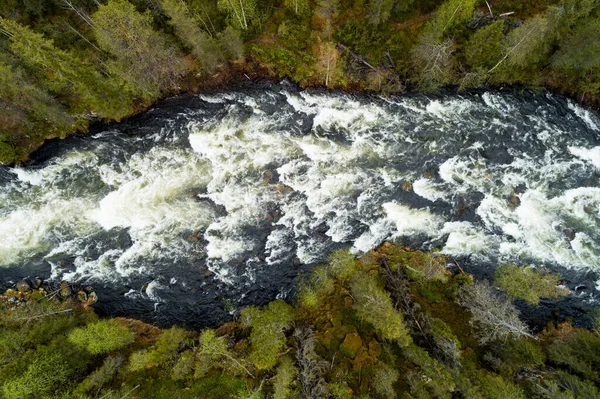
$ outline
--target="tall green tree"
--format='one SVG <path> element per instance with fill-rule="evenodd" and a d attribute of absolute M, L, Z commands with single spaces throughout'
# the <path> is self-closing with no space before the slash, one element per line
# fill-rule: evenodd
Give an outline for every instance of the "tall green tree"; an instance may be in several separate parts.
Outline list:
<path fill-rule="evenodd" d="M 355 302 L 353 307 L 356 311 L 359 318 L 369 323 L 380 333 L 383 338 L 397 341 L 400 346 L 407 346 L 411 341 L 409 332 L 405 325 L 403 316 L 395 309 L 391 299 L 390 293 L 385 290 L 376 277 L 363 273 L 359 273 L 354 278 L 350 285 L 350 289 Z"/>
<path fill-rule="evenodd" d="M 0 108 L 0 114 L 2 110 L 11 109 L 24 114 L 25 120 L 12 119 L 18 116 L 14 113 L 12 118 L 8 115 L 0 119 L 0 128 L 11 129 L 17 129 L 21 126 L 37 122 L 45 121 L 49 128 L 58 132 L 63 131 L 70 131 L 74 126 L 75 122 L 75 118 L 68 114 L 67 110 L 60 104 L 46 91 L 35 85 L 29 80 L 24 77 L 23 71 L 0 61 L 0 97 L 5 106 Z"/>
<path fill-rule="evenodd" d="M 436 11 L 434 17 L 427 22 L 417 44 L 412 51 L 411 59 L 417 73 L 419 87 L 425 90 L 432 90 L 440 86 L 451 83 L 453 75 L 453 68 L 455 63 L 453 55 L 454 49 L 454 40 L 448 36 L 455 29 L 466 25 L 467 21 L 471 18 L 478 0 L 446 0 Z"/>
<path fill-rule="evenodd" d="M 210 33 L 202 30 L 184 2 L 180 0 L 162 0 L 161 5 L 162 9 L 169 18 L 169 23 L 173 26 L 178 37 L 191 49 L 192 53 L 203 69 L 209 72 L 213 72 L 224 59 L 218 40 L 210 36 Z"/>
<path fill-rule="evenodd" d="M 128 90 L 146 100 L 154 100 L 164 93 L 176 86 L 177 78 L 181 77 L 185 71 L 181 56 L 174 46 L 168 43 L 163 34 L 155 31 L 152 26 L 152 16 L 149 11 L 142 13 L 137 12 L 134 5 L 125 0 L 110 0 L 107 4 L 101 5 L 92 16 L 95 37 L 100 47 L 114 58 L 107 63 L 110 72 L 121 77 L 125 82 Z"/>
<path fill-rule="evenodd" d="M 582 75 L 600 67 L 600 16 L 586 19 L 579 24 L 568 34 L 560 42 L 560 49 L 553 55 L 552 62 L 552 66 L 557 69 L 577 75 Z"/>
<path fill-rule="evenodd" d="M 250 27 L 251 23 L 259 17 L 259 14 L 256 0 L 218 0 L 218 8 L 227 13 L 228 13 L 235 25 L 239 26 L 241 30 L 246 30 Z"/>
<path fill-rule="evenodd" d="M 244 44 L 240 34 L 234 27 L 228 26 L 226 29 L 218 34 L 218 38 L 222 49 L 225 55 L 229 58 L 234 60 L 238 60 L 244 58 Z"/>
<path fill-rule="evenodd" d="M 289 328 L 293 320 L 293 309 L 281 299 L 268 304 L 263 310 L 253 307 L 247 307 L 241 311 L 242 324 L 246 327 L 252 327 L 252 331 L 250 337 L 250 342 L 252 346 L 252 350 L 250 358 L 258 370 L 269 370 L 276 365 L 280 353 L 286 344 L 284 330 Z"/>
<path fill-rule="evenodd" d="M 96 113 L 103 117 L 119 119 L 129 112 L 128 99 L 122 95 L 118 81 L 108 79 L 99 72 L 94 66 L 84 63 L 71 52 L 57 48 L 51 40 L 25 26 L 19 24 L 14 21 L 0 17 L 0 28 L 4 30 L 9 37 L 9 49 L 27 65 L 31 67 L 47 79 L 57 83 L 57 88 L 64 90 L 72 89 L 82 103 L 83 108 Z M 78 103 L 75 98 L 73 103 Z M 78 111 L 83 111 L 80 106 Z"/>
<path fill-rule="evenodd" d="M 463 50 L 465 58 L 469 66 L 476 69 L 488 70 L 493 67 L 496 62 L 502 57 L 502 44 L 504 24 L 504 20 L 500 20 L 479 29 L 470 37 Z"/>
<path fill-rule="evenodd" d="M 445 37 L 455 28 L 465 24 L 469 21 L 473 14 L 475 7 L 479 0 L 446 0 L 436 11 L 433 18 L 426 24 L 423 35 L 431 36 L 438 44 Z"/>
<path fill-rule="evenodd" d="M 294 10 L 295 14 L 300 15 L 305 15 L 309 13 L 310 11 L 310 5 L 308 0 L 283 0 L 283 5 L 287 8 Z"/>

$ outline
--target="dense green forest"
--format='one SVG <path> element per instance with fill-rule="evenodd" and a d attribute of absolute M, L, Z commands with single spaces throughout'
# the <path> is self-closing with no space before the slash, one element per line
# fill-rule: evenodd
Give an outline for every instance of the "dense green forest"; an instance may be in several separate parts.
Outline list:
<path fill-rule="evenodd" d="M 412 90 L 431 91 L 443 86 L 452 86 L 461 90 L 485 86 L 518 85 L 535 88 L 545 87 L 574 96 L 581 102 L 596 106 L 600 103 L 600 1 L 594 0 L 334 0 L 6 0 L 0 3 L 0 163 L 22 161 L 47 138 L 62 137 L 79 130 L 85 131 L 90 122 L 118 120 L 143 110 L 160 98 L 183 92 L 195 91 L 245 77 L 287 77 L 301 85 L 372 91 L 387 94 Z"/>
<path fill-rule="evenodd" d="M 343 249 L 333 253 L 326 264 L 315 268 L 300 280 L 297 299 L 293 306 L 279 299 L 262 308 L 234 309 L 231 302 L 223 302 L 236 315 L 235 320 L 216 328 L 194 333 L 175 326 L 165 330 L 127 318 L 99 319 L 92 310 L 89 297 L 83 291 L 73 292 L 66 284 L 53 291 L 31 287 L 23 281 L 0 297 L 0 397 L 7 399 L 44 398 L 249 398 L 339 398 L 388 398 L 591 399 L 600 397 L 600 330 L 579 329 L 565 323 L 550 322 L 543 331 L 533 332 L 523 322 L 512 300 L 523 300 L 536 305 L 541 298 L 557 298 L 568 293 L 558 285 L 559 276 L 542 270 L 506 265 L 499 268 L 492 283 L 475 281 L 458 266 L 451 272 L 444 257 L 386 244 L 358 259 Z"/>

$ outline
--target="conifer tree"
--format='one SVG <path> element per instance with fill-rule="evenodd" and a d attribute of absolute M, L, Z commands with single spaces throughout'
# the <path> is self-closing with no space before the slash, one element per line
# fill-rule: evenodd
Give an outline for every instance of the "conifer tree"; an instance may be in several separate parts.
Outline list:
<path fill-rule="evenodd" d="M 72 88 L 81 99 L 85 108 L 97 113 L 102 117 L 119 119 L 129 112 L 128 99 L 121 94 L 118 82 L 107 79 L 98 72 L 94 67 L 83 62 L 70 52 L 57 48 L 52 41 L 28 28 L 13 21 L 0 17 L 0 26 L 9 36 L 9 49 L 25 63 L 49 79 L 58 83 L 62 89 Z"/>
<path fill-rule="evenodd" d="M 235 25 L 239 26 L 241 30 L 247 30 L 250 26 L 253 20 L 257 18 L 259 14 L 258 13 L 256 0 L 218 0 L 218 7 L 219 9 L 228 13 L 231 19 Z"/>
<path fill-rule="evenodd" d="M 218 40 L 213 38 L 206 32 L 201 29 L 195 20 L 191 15 L 186 5 L 180 0 L 162 0 L 161 5 L 165 13 L 170 19 L 169 23 L 173 26 L 178 37 L 191 49 L 192 53 L 196 59 L 201 65 L 203 70 L 213 72 L 223 60 L 223 55 Z"/>
<path fill-rule="evenodd" d="M 107 63 L 110 72 L 121 77 L 125 82 L 128 90 L 146 100 L 155 100 L 161 94 L 172 88 L 176 85 L 176 79 L 184 74 L 184 68 L 180 54 L 172 45 L 168 44 L 166 38 L 160 33 L 153 30 L 152 23 L 152 17 L 149 11 L 143 14 L 137 12 L 133 5 L 125 0 L 111 0 L 106 4 L 100 6 L 92 16 L 95 37 L 100 47 L 115 58 Z"/>

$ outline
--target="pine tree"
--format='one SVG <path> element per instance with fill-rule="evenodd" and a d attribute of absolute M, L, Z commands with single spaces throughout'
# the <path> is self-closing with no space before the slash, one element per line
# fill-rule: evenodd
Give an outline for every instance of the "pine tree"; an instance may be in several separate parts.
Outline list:
<path fill-rule="evenodd" d="M 184 68 L 180 54 L 173 46 L 168 44 L 166 38 L 160 33 L 153 30 L 152 25 L 152 17 L 149 11 L 143 14 L 137 12 L 134 6 L 125 0 L 111 0 L 105 5 L 101 5 L 92 16 L 95 37 L 100 47 L 115 58 L 107 63 L 110 72 L 121 77 L 125 82 L 128 90 L 146 100 L 155 100 L 161 94 L 176 86 L 176 78 L 183 76 Z"/>
<path fill-rule="evenodd" d="M 203 70 L 213 72 L 223 60 L 223 55 L 218 40 L 214 39 L 206 32 L 201 29 L 195 20 L 190 14 L 190 12 L 186 5 L 180 0 L 161 0 L 161 6 L 165 13 L 170 19 L 169 23 L 173 26 L 178 37 L 191 49 L 192 53 L 196 59 L 201 65 Z"/>
<path fill-rule="evenodd" d="M 250 26 L 253 20 L 255 20 L 259 15 L 258 13 L 256 0 L 218 0 L 218 7 L 219 9 L 228 13 L 232 21 L 239 26 L 241 30 L 247 30 Z"/>
<path fill-rule="evenodd" d="M 85 64 L 70 52 L 59 49 L 54 45 L 52 40 L 47 39 L 42 35 L 13 21 L 0 17 L 0 26 L 9 36 L 9 49 L 25 63 L 52 81 L 59 83 L 58 87 L 63 89 L 72 88 L 82 101 L 83 107 L 97 113 L 102 117 L 119 119 L 129 112 L 129 103 L 127 98 L 120 93 L 119 83 L 105 78 L 93 66 Z"/>

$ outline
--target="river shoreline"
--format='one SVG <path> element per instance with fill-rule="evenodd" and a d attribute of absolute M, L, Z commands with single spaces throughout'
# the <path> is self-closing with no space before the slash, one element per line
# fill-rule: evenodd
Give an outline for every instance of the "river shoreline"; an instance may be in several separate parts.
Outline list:
<path fill-rule="evenodd" d="M 189 96 L 226 91 L 250 85 L 258 86 L 276 84 L 284 84 L 299 91 L 307 91 L 341 93 L 380 98 L 385 95 L 377 92 L 361 89 L 357 83 L 344 87 L 335 87 L 329 88 L 323 85 L 315 85 L 303 86 L 287 78 L 278 78 L 269 73 L 265 67 L 248 68 L 248 63 L 245 65 L 237 65 L 214 75 L 212 80 L 208 80 L 194 76 L 182 82 L 183 89 L 166 95 L 148 106 L 139 108 L 133 113 L 119 121 L 92 120 L 86 131 L 76 131 L 66 135 L 65 138 L 52 137 L 48 138 L 38 147 L 30 151 L 22 161 L 16 164 L 26 165 L 30 163 L 31 157 L 50 141 L 60 141 L 73 135 L 81 134 L 86 135 L 110 125 L 126 122 L 137 117 L 167 101 Z M 400 92 L 388 94 L 391 96 L 408 96 L 429 95 L 434 96 L 442 94 L 465 95 L 488 92 L 531 93 L 538 94 L 546 92 L 552 95 L 562 96 L 595 113 L 600 115 L 600 104 L 585 102 L 557 88 L 540 87 L 534 88 L 521 85 L 503 85 L 501 86 L 487 86 L 459 91 L 459 86 L 448 86 L 437 89 L 433 92 L 425 93 L 414 88 Z M 9 166 L 15 164 L 5 164 Z"/>

